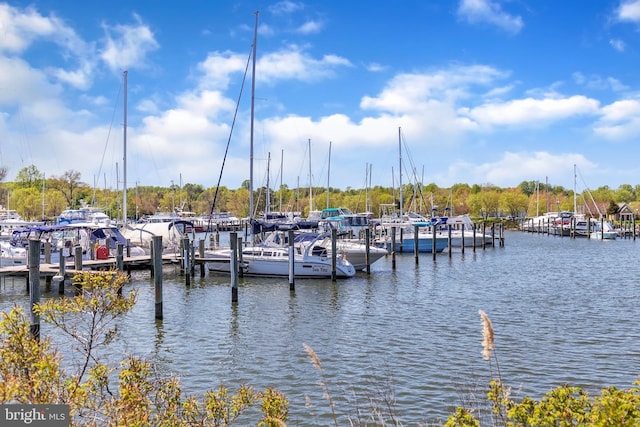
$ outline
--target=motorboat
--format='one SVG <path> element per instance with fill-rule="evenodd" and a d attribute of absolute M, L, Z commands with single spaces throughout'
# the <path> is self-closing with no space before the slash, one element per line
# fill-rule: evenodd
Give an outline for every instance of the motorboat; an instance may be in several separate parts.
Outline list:
<path fill-rule="evenodd" d="M 276 277 L 280 276 L 289 277 L 290 263 L 289 247 L 261 243 L 242 248 L 238 261 L 244 275 Z M 306 245 L 293 245 L 294 261 L 293 266 L 295 278 L 308 278 L 333 277 L 332 257 L 327 249 L 315 240 Z M 207 267 L 210 272 L 230 273 L 233 253 L 231 248 L 206 251 Z M 356 272 L 355 267 L 343 256 L 336 255 L 335 272 L 336 278 L 346 278 L 354 276 Z"/>
<path fill-rule="evenodd" d="M 364 270 L 367 266 L 367 247 L 362 241 L 355 239 L 351 239 L 344 235 L 336 237 L 336 251 L 339 256 L 343 256 L 353 265 L 356 270 Z M 324 247 L 327 251 L 327 255 L 331 256 L 333 244 L 330 232 L 323 233 L 307 232 L 297 232 L 294 236 L 294 245 L 304 248 L 311 244 Z M 274 232 L 265 239 L 264 244 L 271 246 L 279 246 L 284 247 L 288 246 L 288 236 L 283 233 Z M 369 265 L 389 254 L 388 251 L 384 248 L 369 244 Z"/>

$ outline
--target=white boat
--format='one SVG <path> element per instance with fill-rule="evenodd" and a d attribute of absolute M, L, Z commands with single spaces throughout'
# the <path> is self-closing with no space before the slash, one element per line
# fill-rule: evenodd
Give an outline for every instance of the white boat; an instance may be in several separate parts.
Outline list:
<path fill-rule="evenodd" d="M 324 209 L 319 213 L 318 220 L 318 225 L 319 231 L 328 231 L 335 228 L 339 233 L 345 233 L 354 238 L 364 239 L 364 230 L 373 228 L 371 221 L 372 214 L 368 212 L 360 213 L 353 213 L 347 208 L 340 207 L 338 208 L 328 208 Z"/>
<path fill-rule="evenodd" d="M 175 253 L 179 252 L 181 242 L 185 237 L 189 237 L 193 241 L 194 237 L 189 235 L 195 233 L 195 228 L 192 222 L 183 219 L 176 215 L 162 214 L 157 214 L 147 217 L 143 222 L 135 223 L 129 223 L 121 229 L 121 234 L 133 244 L 145 248 L 146 252 L 150 250 L 152 242 L 154 236 L 162 236 L 163 253 Z"/>
<path fill-rule="evenodd" d="M 493 239 L 491 234 L 478 228 L 474 228 L 474 224 L 469 215 L 465 214 L 451 217 L 441 217 L 431 223 L 439 224 L 437 235 L 449 238 L 449 232 L 451 235 L 451 247 L 460 247 L 464 244 L 465 247 L 480 247 L 484 245 L 489 245 L 493 244 Z"/>
<path fill-rule="evenodd" d="M 366 245 L 359 240 L 344 238 L 336 238 L 336 251 L 339 257 L 344 257 L 347 261 L 353 265 L 356 270 L 362 270 L 366 268 L 367 264 L 366 254 L 367 250 Z M 301 232 L 295 233 L 294 242 L 294 246 L 300 246 L 302 250 L 311 244 L 325 248 L 327 252 L 327 256 L 331 257 L 333 244 L 330 233 Z M 288 234 L 280 232 L 272 232 L 264 242 L 265 245 L 275 247 L 288 247 Z M 386 249 L 373 245 L 373 239 L 369 247 L 369 265 L 389 254 Z"/>
<path fill-rule="evenodd" d="M 33 239 L 40 240 L 44 250 L 44 243 L 49 241 L 52 255 L 51 262 L 54 263 L 58 262 L 60 254 L 66 257 L 75 256 L 75 246 L 81 246 L 84 259 L 100 258 L 116 257 L 118 243 L 122 244 L 125 252 L 133 256 L 140 256 L 146 254 L 143 249 L 127 241 L 115 225 L 110 225 L 90 223 L 66 223 L 56 225 L 28 227 L 14 231 L 11 242 L 14 247 L 26 249 L 29 240 Z"/>
<path fill-rule="evenodd" d="M 0 267 L 6 267 L 20 265 L 27 265 L 28 258 L 28 254 L 27 250 L 23 247 L 13 244 L 7 240 L 0 240 L 0 248 L 1 252 L 0 259 Z"/>
<path fill-rule="evenodd" d="M 106 225 L 114 224 L 110 217 L 100 208 L 88 207 L 84 207 L 79 209 L 67 209 L 61 212 L 57 219 L 57 223 L 62 224 L 66 223 L 70 224 L 75 223 L 92 223 Z"/>
<path fill-rule="evenodd" d="M 594 220 L 594 226 L 596 227 L 591 229 L 593 230 L 590 234 L 590 239 L 607 240 L 614 240 L 618 238 L 618 234 L 614 227 L 610 222 L 606 221 L 599 222 Z"/>
<path fill-rule="evenodd" d="M 246 247 L 242 249 L 241 262 L 240 266 L 244 275 L 259 276 L 288 276 L 290 265 L 289 247 L 261 244 Z M 333 277 L 332 258 L 325 247 L 312 242 L 305 247 L 300 245 L 294 246 L 294 276 L 300 278 L 308 278 Z M 210 272 L 230 273 L 230 261 L 233 254 L 230 248 L 206 252 L 207 267 Z M 347 278 L 355 275 L 357 269 L 344 257 L 336 256 L 335 274 L 337 278 Z"/>

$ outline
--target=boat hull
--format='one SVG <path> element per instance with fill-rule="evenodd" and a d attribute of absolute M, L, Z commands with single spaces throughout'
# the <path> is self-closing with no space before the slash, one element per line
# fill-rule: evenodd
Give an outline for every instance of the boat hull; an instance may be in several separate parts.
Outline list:
<path fill-rule="evenodd" d="M 406 237 L 401 242 L 397 240 L 393 246 L 390 240 L 382 241 L 382 247 L 389 251 L 393 251 L 401 253 L 411 253 L 415 252 L 415 240 L 411 237 Z M 430 237 L 418 237 L 418 252 L 423 253 L 433 253 L 433 237 L 429 236 Z M 448 237 L 436 237 L 435 246 L 436 253 L 440 253 L 449 246 Z"/>
<path fill-rule="evenodd" d="M 251 255 L 243 254 L 240 264 L 244 275 L 253 276 L 280 277 L 289 277 L 290 264 L 288 256 L 274 256 L 275 252 L 268 248 L 261 249 L 259 253 L 271 255 Z M 296 257 L 294 264 L 294 277 L 301 278 L 321 278 L 332 277 L 332 260 L 328 257 Z M 209 271 L 214 272 L 230 274 L 231 254 L 229 249 L 212 254 L 207 254 L 207 267 Z M 356 272 L 355 267 L 349 263 L 344 262 L 340 259 L 336 266 L 336 278 L 346 278 L 354 276 Z"/>

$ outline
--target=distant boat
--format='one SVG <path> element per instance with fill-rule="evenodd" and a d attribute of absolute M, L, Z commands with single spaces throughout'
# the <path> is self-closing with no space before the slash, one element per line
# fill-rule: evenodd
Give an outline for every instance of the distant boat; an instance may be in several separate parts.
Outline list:
<path fill-rule="evenodd" d="M 480 229 L 474 228 L 474 224 L 468 214 L 464 214 L 451 217 L 445 217 L 433 218 L 432 224 L 439 225 L 437 235 L 449 238 L 449 233 L 451 236 L 451 247 L 460 247 L 464 244 L 465 247 L 479 247 L 483 245 L 489 245 L 493 244 L 492 235 Z"/>
<path fill-rule="evenodd" d="M 599 222 L 594 220 L 595 227 L 591 230 L 595 230 L 590 233 L 590 239 L 607 240 L 615 240 L 618 236 L 617 232 L 611 223 L 607 221 L 603 221 Z"/>
<path fill-rule="evenodd" d="M 82 223 L 78 223 L 34 226 L 15 230 L 12 237 L 11 244 L 16 247 L 26 248 L 30 239 L 41 240 L 43 247 L 45 242 L 49 242 L 52 253 L 52 262 L 57 262 L 60 254 L 64 256 L 75 256 L 75 246 L 81 246 L 84 259 L 89 259 L 93 256 L 97 256 L 99 247 L 104 249 L 99 252 L 106 258 L 116 256 L 118 243 L 122 244 L 123 248 L 133 256 L 145 255 L 145 251 L 141 248 L 128 242 L 116 225 L 110 225 L 91 223 L 86 222 Z"/>
<path fill-rule="evenodd" d="M 435 249 L 436 253 L 441 252 L 449 246 L 448 236 L 437 234 L 435 236 L 430 232 L 422 231 L 420 227 L 408 224 L 385 227 L 382 231 L 382 235 L 377 235 L 374 241 L 376 246 L 384 248 L 389 251 L 402 252 L 415 252 L 415 227 L 418 227 L 418 233 L 417 238 L 418 244 L 417 248 L 420 253 L 433 253 L 435 238 Z M 392 228 L 395 228 L 395 244 L 392 244 L 391 237 L 392 239 Z"/>
<path fill-rule="evenodd" d="M 336 250 L 338 258 L 344 257 L 357 270 L 362 270 L 366 268 L 366 245 L 359 240 L 346 238 L 336 238 Z M 312 245 L 320 246 L 326 249 L 328 257 L 331 257 L 333 244 L 330 233 L 302 232 L 296 232 L 294 238 L 294 245 L 304 250 L 307 246 Z M 274 247 L 288 247 L 288 235 L 281 232 L 273 232 L 267 238 L 263 244 Z M 371 244 L 369 248 L 369 266 L 388 254 L 388 250 Z"/>
<path fill-rule="evenodd" d="M 129 223 L 121 229 L 121 234 L 133 244 L 144 248 L 149 252 L 154 235 L 162 237 L 163 252 L 178 253 L 183 237 L 187 237 L 195 232 L 195 227 L 191 221 L 185 220 L 176 215 L 158 213 L 143 218 L 142 222 L 134 223 Z M 194 240 L 192 236 L 191 240 Z"/>
<path fill-rule="evenodd" d="M 102 209 L 93 207 L 86 207 L 78 209 L 67 209 L 61 212 L 57 219 L 57 224 L 87 223 L 91 223 L 108 225 L 113 222 L 111 219 Z"/>
<path fill-rule="evenodd" d="M 4 267 L 20 265 L 27 265 L 28 257 L 28 253 L 26 248 L 13 244 L 6 240 L 0 240 L 0 248 L 1 252 L 0 257 L 0 267 Z"/>

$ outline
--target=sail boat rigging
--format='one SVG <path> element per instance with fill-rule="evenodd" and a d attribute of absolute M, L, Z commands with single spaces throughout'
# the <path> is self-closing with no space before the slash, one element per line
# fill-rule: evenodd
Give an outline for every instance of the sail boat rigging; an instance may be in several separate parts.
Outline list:
<path fill-rule="evenodd" d="M 242 250 L 243 270 L 245 275 L 268 276 L 288 276 L 290 272 L 290 256 L 288 248 L 282 245 L 287 237 L 279 234 L 273 235 L 272 244 L 256 244 L 253 229 L 254 222 L 253 175 L 254 151 L 254 128 L 255 78 L 258 17 L 258 12 L 255 12 L 256 17 L 252 50 L 252 70 L 250 128 L 250 161 L 249 198 L 250 244 Z M 304 247 L 297 247 L 295 252 L 290 255 L 294 256 L 295 272 L 296 277 L 333 277 L 350 277 L 355 275 L 355 267 L 345 259 L 338 256 L 336 260 L 334 273 L 332 262 L 325 248 L 315 244 L 315 240 Z M 226 248 L 208 252 L 207 256 L 210 260 L 207 264 L 209 271 L 226 273 L 230 273 L 232 255 L 232 248 Z M 318 241 L 323 236 L 319 236 Z"/>

